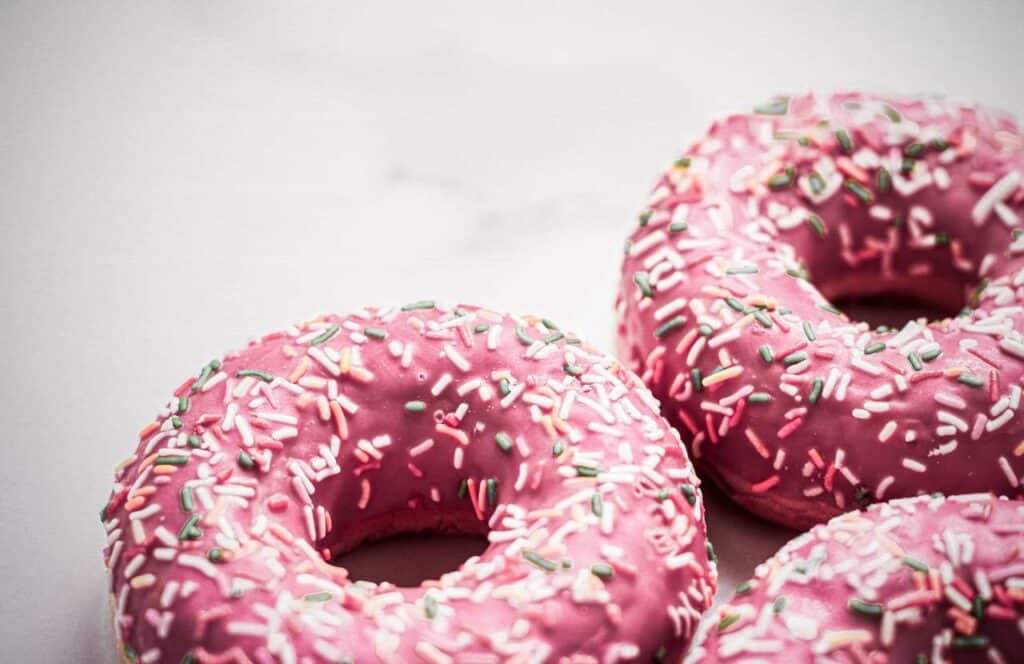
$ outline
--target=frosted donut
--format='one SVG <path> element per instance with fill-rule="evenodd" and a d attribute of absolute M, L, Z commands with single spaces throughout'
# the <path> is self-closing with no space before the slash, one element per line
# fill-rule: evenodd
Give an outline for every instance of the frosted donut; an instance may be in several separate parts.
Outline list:
<path fill-rule="evenodd" d="M 854 663 L 1001 664 L 1019 663 L 1024 647 L 1024 503 L 978 494 L 971 496 L 901 499 L 871 507 L 867 511 L 846 513 L 789 542 L 776 555 L 758 567 L 754 578 L 740 585 L 731 601 L 718 611 L 709 614 L 686 661 L 695 663 L 800 664 Z"/>
<path fill-rule="evenodd" d="M 626 249 L 618 301 L 620 351 L 662 402 L 663 412 L 682 433 L 698 469 L 713 478 L 735 501 L 763 517 L 801 529 L 847 510 L 878 501 L 936 491 L 949 494 L 987 491 L 1022 496 L 1024 420 L 1018 416 L 1024 372 L 1023 243 L 1020 224 L 1024 198 L 1024 139 L 1010 118 L 948 101 L 886 99 L 858 94 L 779 98 L 753 112 L 719 120 L 658 181 Z M 829 301 L 872 294 L 909 295 L 952 314 L 938 322 L 910 321 L 898 329 L 874 329 L 845 317 Z"/>
<path fill-rule="evenodd" d="M 681 656 L 714 592 L 716 573 L 706 534 L 700 487 L 677 434 L 657 413 L 657 403 L 636 376 L 544 318 L 516 317 L 470 307 L 447 309 L 420 301 L 400 309 L 368 309 L 349 316 L 326 316 L 265 337 L 208 365 L 178 388 L 156 420 L 142 429 L 137 451 L 116 467 L 116 483 L 102 514 L 116 630 L 125 660 L 145 662 L 433 662 L 610 662 Z M 426 530 L 486 534 L 489 548 L 454 571 L 414 589 L 349 580 L 346 570 L 326 562 L 363 541 L 401 532 Z"/>

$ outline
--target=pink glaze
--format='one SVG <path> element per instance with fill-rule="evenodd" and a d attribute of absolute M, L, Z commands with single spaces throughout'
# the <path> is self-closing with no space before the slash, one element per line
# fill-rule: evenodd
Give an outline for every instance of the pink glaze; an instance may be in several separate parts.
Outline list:
<path fill-rule="evenodd" d="M 635 374 L 543 319 L 511 316 L 469 307 L 447 310 L 425 301 L 399 309 L 368 309 L 346 317 L 325 316 L 261 339 L 209 366 L 179 387 L 156 421 L 143 429 L 137 451 L 118 466 L 111 500 L 103 511 L 116 628 L 126 658 L 147 662 L 579 662 L 611 662 L 680 657 L 714 592 L 716 573 L 706 541 L 703 506 L 697 480 L 676 432 L 657 414 L 657 404 Z M 416 588 L 348 581 L 346 570 L 324 562 L 364 540 L 413 529 L 486 534 L 490 547 L 453 572 Z"/>
<path fill-rule="evenodd" d="M 987 491 L 1022 496 L 1024 419 L 1018 417 L 1024 373 L 1024 270 L 1024 239 L 1017 239 L 1024 200 L 1024 140 L 1012 119 L 948 101 L 886 99 L 857 94 L 779 98 L 749 114 L 734 115 L 715 123 L 658 182 L 627 248 L 618 303 L 620 350 L 662 403 L 662 411 L 681 432 L 697 464 L 743 506 L 776 522 L 801 529 L 867 503 L 935 491 L 951 494 Z M 880 293 L 913 295 L 951 313 L 969 303 L 969 313 L 937 322 L 911 321 L 899 330 L 873 330 L 836 312 L 827 298 Z"/>
<path fill-rule="evenodd" d="M 859 512 L 849 512 L 792 540 L 756 570 L 755 578 L 741 585 L 732 600 L 719 611 L 709 614 L 686 661 L 695 663 L 802 664 L 860 663 L 1005 664 L 1021 661 L 1024 638 L 1024 502 L 997 499 L 986 493 L 969 496 L 899 499 Z"/>

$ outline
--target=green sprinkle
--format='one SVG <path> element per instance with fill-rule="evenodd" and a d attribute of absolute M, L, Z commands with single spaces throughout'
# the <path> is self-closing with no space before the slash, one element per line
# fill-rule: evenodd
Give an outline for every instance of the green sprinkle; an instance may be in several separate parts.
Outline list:
<path fill-rule="evenodd" d="M 585 477 L 596 477 L 600 474 L 600 469 L 589 466 L 579 465 L 575 467 L 578 476 Z"/>
<path fill-rule="evenodd" d="M 865 616 L 876 617 L 882 615 L 884 608 L 882 604 L 866 602 L 856 598 L 851 598 L 847 604 L 849 611 Z"/>
<path fill-rule="evenodd" d="M 781 172 L 776 174 L 770 178 L 767 183 L 770 188 L 774 190 L 781 190 L 791 185 L 795 178 L 795 169 L 792 167 L 787 167 Z"/>
<path fill-rule="evenodd" d="M 824 303 L 818 305 L 820 309 L 833 314 L 837 315 L 841 314 L 840 310 L 834 306 L 828 303 Z"/>
<path fill-rule="evenodd" d="M 648 209 L 642 212 L 638 215 L 638 223 L 640 227 L 646 226 L 649 222 L 653 214 L 653 211 Z"/>
<path fill-rule="evenodd" d="M 663 488 L 657 493 L 657 498 L 658 502 L 663 502 L 669 498 L 669 488 Z"/>
<path fill-rule="evenodd" d="M 170 419 L 171 423 L 174 428 L 178 429 L 182 428 L 183 424 L 181 419 L 177 415 L 173 415 Z"/>
<path fill-rule="evenodd" d="M 754 113 L 762 115 L 784 115 L 788 113 L 789 97 L 779 97 L 754 107 Z"/>
<path fill-rule="evenodd" d="M 923 366 L 920 358 L 915 351 L 911 351 L 907 356 L 907 358 L 912 367 L 916 371 L 920 371 Z"/>
<path fill-rule="evenodd" d="M 426 408 L 426 404 L 424 401 L 414 400 L 405 403 L 405 410 L 412 412 L 423 412 Z"/>
<path fill-rule="evenodd" d="M 515 326 L 515 333 L 518 340 L 524 345 L 529 346 L 533 344 L 535 340 L 527 334 L 523 326 Z"/>
<path fill-rule="evenodd" d="M 930 362 L 939 357 L 941 353 L 941 349 L 936 348 L 920 354 L 921 359 L 926 362 Z"/>
<path fill-rule="evenodd" d="M 486 332 L 490 329 L 490 325 L 482 323 L 474 326 L 474 332 L 478 334 Z"/>
<path fill-rule="evenodd" d="M 759 272 L 758 267 L 750 265 L 752 266 L 745 266 L 731 267 L 726 269 L 726 274 L 730 275 L 745 274 L 755 274 Z"/>
<path fill-rule="evenodd" d="M 332 593 L 325 591 L 314 593 L 306 594 L 303 599 L 307 602 L 324 602 L 329 601 L 332 597 Z"/>
<path fill-rule="evenodd" d="M 868 204 L 873 201 L 873 193 L 857 181 L 848 179 L 845 184 L 845 188 L 857 198 L 861 203 Z"/>
<path fill-rule="evenodd" d="M 878 170 L 876 177 L 876 185 L 880 194 L 886 194 L 890 192 L 892 188 L 892 177 L 889 171 L 883 167 Z"/>
<path fill-rule="evenodd" d="M 634 281 L 639 288 L 644 298 L 648 298 L 652 297 L 653 293 L 648 272 L 639 271 L 634 273 L 633 278 Z"/>
<path fill-rule="evenodd" d="M 544 338 L 543 341 L 546 344 L 551 344 L 556 342 L 564 338 L 565 334 L 563 332 L 556 330 Z"/>
<path fill-rule="evenodd" d="M 214 563 L 219 563 L 224 562 L 224 553 L 222 549 L 218 547 L 213 547 L 208 551 L 207 556 L 210 561 Z"/>
<path fill-rule="evenodd" d="M 944 151 L 950 147 L 948 141 L 942 138 L 937 138 L 932 141 L 932 146 L 935 150 L 940 151 Z"/>
<path fill-rule="evenodd" d="M 672 331 L 684 325 L 686 319 L 682 316 L 676 316 L 655 329 L 654 334 L 656 338 L 660 338 Z"/>
<path fill-rule="evenodd" d="M 810 394 L 808 399 L 810 404 L 816 404 L 819 400 L 823 390 L 823 380 L 820 378 L 815 378 L 812 383 Z"/>
<path fill-rule="evenodd" d="M 179 541 L 200 539 L 202 532 L 197 526 L 200 519 L 200 515 L 191 515 L 179 532 L 178 537 Z"/>
<path fill-rule="evenodd" d="M 809 177 L 809 183 L 813 194 L 816 195 L 823 193 L 826 188 L 827 184 L 824 178 L 816 171 L 812 171 Z"/>
<path fill-rule="evenodd" d="M 591 565 L 590 570 L 592 574 L 600 578 L 605 579 L 611 578 L 615 572 L 610 565 L 602 563 Z"/>
<path fill-rule="evenodd" d="M 971 636 L 957 636 L 953 638 L 952 647 L 959 649 L 980 649 L 987 648 L 990 642 L 989 638 L 983 635 L 975 635 Z"/>
<path fill-rule="evenodd" d="M 691 158 L 687 156 L 684 156 L 674 162 L 674 166 L 677 168 L 689 168 L 691 164 Z"/>
<path fill-rule="evenodd" d="M 700 335 L 706 337 L 711 336 L 713 332 L 713 328 L 705 323 L 698 326 L 698 331 Z"/>
<path fill-rule="evenodd" d="M 243 451 L 239 453 L 237 460 L 239 466 L 246 470 L 250 470 L 255 467 L 255 463 L 250 455 Z"/>
<path fill-rule="evenodd" d="M 815 214 L 808 214 L 807 219 L 808 224 L 812 227 L 813 231 L 820 237 L 825 237 L 827 233 L 827 227 L 821 217 Z"/>
<path fill-rule="evenodd" d="M 805 335 L 808 340 L 812 342 L 816 340 L 816 336 L 814 332 L 813 327 L 809 321 L 803 321 L 802 326 Z"/>
<path fill-rule="evenodd" d="M 687 501 L 690 505 L 696 505 L 697 497 L 695 489 L 689 484 L 680 484 L 679 488 L 681 492 L 685 497 Z"/>
<path fill-rule="evenodd" d="M 863 351 L 866 355 L 874 354 L 882 351 L 886 349 L 886 344 L 883 342 L 876 342 L 865 347 Z"/>
<path fill-rule="evenodd" d="M 510 383 L 508 379 L 503 377 L 499 381 L 499 391 L 503 396 L 507 396 L 511 392 L 511 388 Z"/>
<path fill-rule="evenodd" d="M 965 384 L 972 387 L 979 388 L 984 385 L 984 381 L 978 377 L 968 374 L 960 374 L 957 378 L 958 382 Z"/>
<path fill-rule="evenodd" d="M 782 361 L 785 366 L 791 366 L 807 360 L 808 358 L 807 354 L 802 351 L 796 351 L 789 354 L 782 358 Z"/>
<path fill-rule="evenodd" d="M 555 571 L 558 567 L 557 563 L 542 557 L 533 551 L 529 550 L 524 550 L 522 553 L 522 557 L 531 563 L 549 572 Z"/>
<path fill-rule="evenodd" d="M 489 478 L 485 481 L 486 493 L 488 505 L 494 505 L 497 501 L 497 482 L 496 478 Z"/>
<path fill-rule="evenodd" d="M 556 440 L 552 447 L 552 456 L 556 457 L 560 456 L 563 452 L 565 448 L 565 444 L 563 440 Z"/>
<path fill-rule="evenodd" d="M 315 346 L 325 343 L 337 334 L 340 328 L 338 324 L 331 324 L 326 328 L 317 336 L 311 340 L 310 345 Z"/>
<path fill-rule="evenodd" d="M 195 435 L 190 435 L 187 439 L 187 443 L 189 447 L 197 449 L 201 447 L 202 445 L 201 439 Z"/>
<path fill-rule="evenodd" d="M 380 328 L 374 327 L 365 327 L 363 331 L 364 335 L 370 338 L 381 340 L 386 338 L 387 334 L 386 330 Z"/>
<path fill-rule="evenodd" d="M 189 397 L 185 396 L 181 396 L 178 400 L 177 411 L 180 414 L 184 414 L 189 409 L 190 403 Z"/>
<path fill-rule="evenodd" d="M 883 104 L 883 113 L 887 116 L 890 121 L 898 123 L 902 120 L 901 114 L 891 106 L 888 104 Z"/>
<path fill-rule="evenodd" d="M 772 401 L 772 397 L 771 394 L 764 392 L 754 392 L 749 394 L 747 398 L 748 403 L 768 403 Z"/>
<path fill-rule="evenodd" d="M 154 465 L 164 465 L 183 466 L 187 464 L 189 460 L 189 456 L 177 455 L 162 455 L 155 458 Z"/>
<path fill-rule="evenodd" d="M 740 615 L 737 613 L 732 613 L 723 617 L 720 621 L 718 627 L 719 631 L 723 631 L 725 630 L 734 624 L 740 619 Z"/>
<path fill-rule="evenodd" d="M 835 131 L 835 136 L 843 153 L 850 154 L 853 149 L 852 141 L 847 131 L 843 129 Z"/>
<path fill-rule="evenodd" d="M 664 646 L 660 646 L 653 656 L 655 662 L 662 662 L 667 655 L 667 651 Z"/>
<path fill-rule="evenodd" d="M 603 515 L 603 500 L 599 493 L 594 493 L 591 498 L 591 511 L 595 516 L 600 517 Z"/>
<path fill-rule="evenodd" d="M 916 165 L 916 161 L 912 158 L 904 158 L 901 162 L 900 168 L 901 172 L 908 175 L 912 173 Z"/>
<path fill-rule="evenodd" d="M 179 495 L 180 504 L 184 512 L 192 512 L 194 509 L 193 493 L 191 487 L 185 486 L 180 490 Z"/>
<path fill-rule="evenodd" d="M 252 369 L 244 369 L 236 372 L 236 377 L 245 377 L 249 376 L 256 377 L 266 382 L 270 382 L 274 379 L 273 375 L 265 371 Z"/>
<path fill-rule="evenodd" d="M 707 539 L 706 545 L 706 549 L 708 557 L 711 563 L 717 563 L 718 558 L 711 541 Z"/>
<path fill-rule="evenodd" d="M 929 570 L 929 566 L 919 559 L 909 556 L 904 556 L 902 560 L 903 564 L 915 570 L 915 571 L 927 573 Z"/>
<path fill-rule="evenodd" d="M 782 612 L 785 608 L 788 602 L 786 596 L 779 596 L 775 601 L 772 608 L 774 613 L 778 614 Z"/>
<path fill-rule="evenodd" d="M 752 315 L 757 322 L 766 328 L 770 328 L 774 325 L 771 320 L 764 312 L 759 309 L 755 309 L 752 313 Z"/>
<path fill-rule="evenodd" d="M 735 593 L 741 595 L 749 593 L 753 590 L 753 583 L 749 580 L 743 582 L 736 587 Z"/>
<path fill-rule="evenodd" d="M 728 306 L 736 311 L 741 313 L 745 312 L 745 308 L 743 304 L 737 299 L 733 297 L 729 297 L 724 299 Z"/>
<path fill-rule="evenodd" d="M 457 494 L 460 499 L 464 499 L 467 495 L 468 489 L 468 479 L 462 479 L 459 484 Z"/>
<path fill-rule="evenodd" d="M 919 142 L 913 142 L 906 146 L 904 150 L 904 154 L 915 159 L 921 156 L 925 149 L 925 145 Z"/>
<path fill-rule="evenodd" d="M 572 376 L 578 376 L 582 375 L 584 371 L 583 367 L 577 364 L 566 362 L 563 366 L 563 370 L 568 374 Z"/>
<path fill-rule="evenodd" d="M 693 368 L 691 371 L 691 379 L 695 390 L 699 392 L 703 390 L 703 383 L 701 371 L 697 368 Z"/>
<path fill-rule="evenodd" d="M 972 605 L 971 614 L 978 620 L 982 620 L 984 616 L 985 602 L 983 598 L 979 595 L 975 595 L 972 601 Z"/>
<path fill-rule="evenodd" d="M 669 233 L 677 233 L 685 231 L 688 229 L 688 224 L 685 222 L 678 221 L 676 222 L 672 222 L 668 227 Z"/>
<path fill-rule="evenodd" d="M 767 345 L 763 345 L 758 348 L 758 352 L 762 359 L 766 364 L 771 364 L 773 360 L 773 353 L 771 348 Z"/>
<path fill-rule="evenodd" d="M 200 390 L 208 381 L 215 371 L 219 369 L 221 365 L 221 361 L 216 359 L 211 361 L 202 368 L 199 375 L 190 388 L 190 392 L 194 393 Z"/>
<path fill-rule="evenodd" d="M 401 311 L 408 311 L 429 309 L 433 309 L 436 303 L 432 300 L 420 300 L 403 306 Z"/>
<path fill-rule="evenodd" d="M 433 619 L 437 614 L 438 605 L 437 604 L 437 600 L 431 595 L 426 595 L 423 600 L 424 606 L 424 613 L 428 619 Z"/>

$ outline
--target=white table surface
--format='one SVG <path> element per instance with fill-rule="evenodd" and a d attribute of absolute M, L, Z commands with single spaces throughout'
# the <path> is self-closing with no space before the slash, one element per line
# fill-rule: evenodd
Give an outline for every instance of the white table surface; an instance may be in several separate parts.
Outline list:
<path fill-rule="evenodd" d="M 0 405 L 1 659 L 12 662 L 111 662 L 99 517 L 114 463 L 133 448 L 137 431 L 174 387 L 209 357 L 256 335 L 323 311 L 431 297 L 545 314 L 611 350 L 612 301 L 623 237 L 658 170 L 716 114 L 760 101 L 778 91 L 862 87 L 901 92 L 946 92 L 1016 111 L 1024 109 L 1024 2 L 993 2 L 589 3 L 306 2 L 269 5 L 248 0 L 98 3 L 77 0 L 60 3 L 3 1 L 0 13 Z M 788 535 L 710 499 L 711 525 L 727 590 Z"/>

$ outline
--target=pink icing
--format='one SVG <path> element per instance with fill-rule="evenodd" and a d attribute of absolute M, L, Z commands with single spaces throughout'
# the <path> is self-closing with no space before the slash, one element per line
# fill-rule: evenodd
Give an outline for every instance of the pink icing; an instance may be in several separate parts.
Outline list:
<path fill-rule="evenodd" d="M 797 664 L 823 662 L 1003 664 L 1020 661 L 1024 635 L 1024 502 L 995 499 L 989 493 L 970 496 L 901 499 L 878 505 L 866 511 L 846 513 L 789 542 L 776 555 L 758 567 L 754 579 L 741 585 L 732 600 L 705 620 L 687 662 L 749 662 Z"/>
<path fill-rule="evenodd" d="M 635 375 L 547 321 L 467 307 L 446 310 L 424 301 L 401 309 L 370 309 L 347 316 L 325 316 L 265 337 L 205 367 L 198 379 L 185 381 L 154 422 L 143 429 L 136 452 L 118 466 L 110 503 L 103 510 L 116 627 L 126 658 L 149 662 L 608 662 L 680 657 L 713 593 L 716 575 L 709 557 L 700 488 L 677 434 L 657 413 L 657 403 Z M 490 546 L 455 571 L 415 589 L 350 581 L 345 570 L 324 562 L 367 539 L 415 529 L 486 534 Z"/>
<path fill-rule="evenodd" d="M 621 350 L 662 403 L 663 412 L 682 433 L 697 464 L 743 506 L 777 523 L 803 528 L 869 502 L 935 491 L 951 494 L 987 491 L 1022 496 L 1024 419 L 1018 418 L 1023 370 L 1024 239 L 1017 238 L 1024 199 L 1024 139 L 1010 118 L 946 100 L 906 100 L 849 94 L 780 98 L 750 114 L 735 114 L 715 123 L 658 182 L 624 257 L 618 307 Z M 876 293 L 912 295 L 952 314 L 968 303 L 971 312 L 937 322 L 911 321 L 899 330 L 873 330 L 832 310 L 828 298 Z"/>

